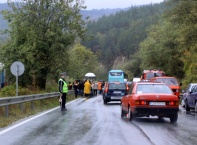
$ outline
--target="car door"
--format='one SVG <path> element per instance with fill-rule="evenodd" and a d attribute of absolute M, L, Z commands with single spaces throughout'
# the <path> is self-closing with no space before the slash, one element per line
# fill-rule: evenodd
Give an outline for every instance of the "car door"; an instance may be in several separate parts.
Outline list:
<path fill-rule="evenodd" d="M 195 103 L 197 95 L 197 86 L 193 87 L 189 95 L 188 96 L 188 103 L 189 107 L 195 108 L 193 107 L 195 107 Z"/>
<path fill-rule="evenodd" d="M 133 84 L 131 84 L 129 88 L 129 90 L 127 94 L 128 95 L 125 95 L 122 101 L 123 108 L 124 110 L 128 110 L 129 99 L 132 93 L 133 88 Z"/>

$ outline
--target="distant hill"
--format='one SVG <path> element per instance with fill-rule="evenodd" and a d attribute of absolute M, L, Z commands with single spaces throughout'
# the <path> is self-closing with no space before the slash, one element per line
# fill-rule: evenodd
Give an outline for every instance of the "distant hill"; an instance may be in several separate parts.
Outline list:
<path fill-rule="evenodd" d="M 124 9 L 104 9 L 96 10 L 98 9 L 94 9 L 92 10 L 81 10 L 81 14 L 83 15 L 83 18 L 89 17 L 90 20 L 94 20 L 95 22 L 97 20 L 104 15 L 108 16 L 109 15 L 114 14 L 119 11 Z M 4 20 L 2 14 L 0 14 L 0 30 L 4 30 L 4 29 L 8 28 L 8 26 L 7 21 Z M 9 9 L 8 5 L 5 3 L 1 3 L 0 6 L 0 11 L 4 10 Z"/>

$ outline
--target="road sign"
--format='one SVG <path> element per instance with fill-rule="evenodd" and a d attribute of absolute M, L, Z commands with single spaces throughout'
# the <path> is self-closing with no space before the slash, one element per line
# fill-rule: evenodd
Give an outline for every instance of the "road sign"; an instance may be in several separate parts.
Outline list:
<path fill-rule="evenodd" d="M 16 96 L 18 96 L 18 76 L 22 75 L 23 74 L 25 69 L 23 63 L 19 62 L 20 61 L 16 61 L 13 63 L 12 64 L 10 68 L 12 74 L 16 76 Z"/>
<path fill-rule="evenodd" d="M 19 62 L 20 61 L 16 61 L 13 63 L 12 64 L 10 68 L 12 74 L 16 76 L 19 76 L 23 74 L 25 69 L 23 63 Z"/>

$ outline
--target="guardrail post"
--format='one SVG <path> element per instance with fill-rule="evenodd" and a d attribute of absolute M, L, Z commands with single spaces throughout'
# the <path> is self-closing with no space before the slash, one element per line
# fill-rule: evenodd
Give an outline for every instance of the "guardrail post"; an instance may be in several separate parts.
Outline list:
<path fill-rule="evenodd" d="M 5 117 L 8 118 L 9 116 L 9 112 L 8 105 L 6 105 L 5 108 Z"/>
<path fill-rule="evenodd" d="M 20 103 L 20 109 L 23 113 L 24 110 L 24 106 L 23 103 Z"/>
<path fill-rule="evenodd" d="M 31 110 L 34 110 L 34 101 L 31 101 Z"/>

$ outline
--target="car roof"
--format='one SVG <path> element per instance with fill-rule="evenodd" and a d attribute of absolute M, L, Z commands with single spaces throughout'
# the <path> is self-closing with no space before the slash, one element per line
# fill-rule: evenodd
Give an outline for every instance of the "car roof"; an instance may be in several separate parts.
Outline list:
<path fill-rule="evenodd" d="M 153 78 L 176 78 L 176 77 L 164 76 L 160 76 L 156 77 Z"/>
<path fill-rule="evenodd" d="M 197 85 L 197 83 L 191 83 L 188 85 Z"/>
<path fill-rule="evenodd" d="M 166 83 L 156 82 L 145 81 L 142 81 L 138 82 L 133 82 L 136 84 L 162 84 L 166 85 Z"/>

